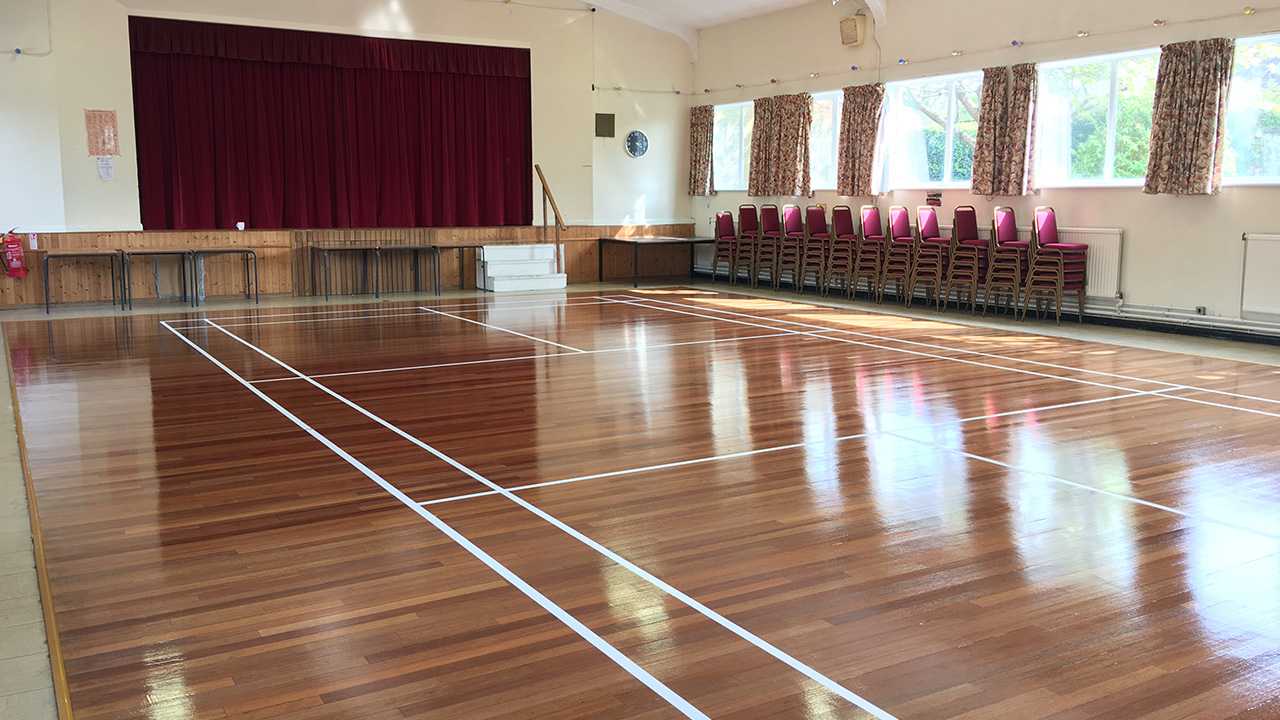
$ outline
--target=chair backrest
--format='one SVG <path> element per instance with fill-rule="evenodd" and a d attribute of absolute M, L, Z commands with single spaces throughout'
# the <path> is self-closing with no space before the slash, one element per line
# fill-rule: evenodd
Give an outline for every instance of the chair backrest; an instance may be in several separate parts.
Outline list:
<path fill-rule="evenodd" d="M 718 241 L 730 241 L 736 239 L 736 233 L 734 227 L 734 219 L 732 213 L 728 212 L 720 212 L 716 214 L 717 232 L 716 236 Z"/>
<path fill-rule="evenodd" d="M 889 212 L 890 234 L 893 239 L 908 238 L 914 238 L 910 224 L 909 210 L 904 206 L 892 206 Z"/>
<path fill-rule="evenodd" d="M 969 240 L 979 240 L 977 212 L 974 206 L 957 206 L 954 212 L 953 221 L 953 237 L 958 242 Z"/>
<path fill-rule="evenodd" d="M 802 237 L 804 234 L 803 218 L 800 207 L 793 205 L 786 205 L 783 209 L 783 229 L 785 236 Z"/>
<path fill-rule="evenodd" d="M 832 211 L 832 228 L 834 236 L 840 238 L 856 237 L 857 231 L 854 225 L 851 208 L 847 206 L 835 206 Z"/>
<path fill-rule="evenodd" d="M 884 229 L 879 210 L 876 206 L 870 205 L 864 205 L 861 209 L 861 217 L 862 233 L 864 237 L 880 236 L 884 236 Z"/>
<path fill-rule="evenodd" d="M 758 234 L 760 229 L 758 213 L 755 205 L 740 205 L 738 216 L 740 232 L 744 236 L 754 236 Z"/>
<path fill-rule="evenodd" d="M 809 206 L 806 210 L 806 221 L 809 235 L 828 234 L 828 227 L 824 208 L 817 206 Z"/>
<path fill-rule="evenodd" d="M 992 240 L 997 245 L 1001 245 L 1018 240 L 1015 214 L 1013 209 L 1009 207 L 998 207 L 994 210 Z"/>
<path fill-rule="evenodd" d="M 917 209 L 917 225 L 920 237 L 922 241 L 935 239 L 940 237 L 937 208 L 932 206 L 919 206 Z"/>
<path fill-rule="evenodd" d="M 761 207 L 761 234 L 769 236 L 776 237 L 781 234 L 781 225 L 778 206 L 771 204 L 767 204 Z"/>
<path fill-rule="evenodd" d="M 1037 246 L 1046 244 L 1059 242 L 1058 231 L 1056 221 L 1056 213 L 1052 207 L 1042 206 L 1035 209 L 1035 221 L 1033 227 L 1033 237 Z"/>

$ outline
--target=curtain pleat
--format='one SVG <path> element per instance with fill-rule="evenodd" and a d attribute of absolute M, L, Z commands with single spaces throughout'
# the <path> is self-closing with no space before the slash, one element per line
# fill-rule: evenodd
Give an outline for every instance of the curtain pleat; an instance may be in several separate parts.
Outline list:
<path fill-rule="evenodd" d="M 1012 66 L 1005 140 L 1002 145 L 998 190 L 996 194 L 1010 196 L 1029 195 L 1034 189 L 1034 165 L 1038 64 L 1030 63 Z"/>
<path fill-rule="evenodd" d="M 806 93 L 759 99 L 755 101 L 749 189 L 749 194 L 757 196 L 808 196 L 812 195 L 809 161 L 809 134 L 812 121 L 812 96 Z"/>
<path fill-rule="evenodd" d="M 430 53 L 414 51 L 409 40 L 355 52 L 367 38 L 340 37 L 325 51 L 326 35 L 311 32 L 290 44 L 268 39 L 294 32 L 215 26 L 183 30 L 180 38 L 165 42 L 161 33 L 179 26 L 208 24 L 173 21 L 137 22 L 132 54 L 141 205 L 145 229 L 229 229 L 242 220 L 251 228 L 404 227 L 528 225 L 533 221 L 533 186 L 530 83 L 526 72 L 528 51 L 494 48 L 502 58 L 485 63 L 483 49 L 434 43 Z M 237 30 L 249 31 L 250 40 L 236 44 Z M 334 55 L 346 64 L 325 64 L 317 60 Z M 449 48 L 460 48 L 461 57 L 449 60 Z M 513 60 L 512 52 L 525 55 L 525 66 Z M 201 52 L 181 52 L 194 45 Z"/>
<path fill-rule="evenodd" d="M 689 195 L 694 196 L 706 196 L 715 195 L 713 163 L 714 107 L 710 105 L 692 107 L 690 125 L 690 162 Z"/>
<path fill-rule="evenodd" d="M 872 196 L 876 147 L 885 89 L 881 83 L 844 88 L 837 163 L 837 191 L 840 195 L 867 197 Z"/>
<path fill-rule="evenodd" d="M 1008 69 L 1002 66 L 985 68 L 979 114 L 979 124 L 975 146 L 971 186 L 973 194 L 990 196 L 997 194 L 999 172 L 1007 130 L 1008 100 Z"/>
<path fill-rule="evenodd" d="M 767 97 L 755 100 L 753 106 L 754 114 L 750 160 L 748 194 L 752 196 L 767 196 L 772 194 L 770 168 L 774 162 L 776 146 L 774 127 L 774 112 L 777 98 Z"/>
<path fill-rule="evenodd" d="M 1198 42 L 1185 42 L 1162 46 L 1160 64 L 1157 77 L 1150 146 L 1150 156 L 1144 191 L 1148 194 L 1204 195 L 1218 194 L 1221 190 L 1223 157 L 1225 150 L 1225 119 L 1229 87 L 1234 65 L 1235 40 L 1220 38 Z"/>

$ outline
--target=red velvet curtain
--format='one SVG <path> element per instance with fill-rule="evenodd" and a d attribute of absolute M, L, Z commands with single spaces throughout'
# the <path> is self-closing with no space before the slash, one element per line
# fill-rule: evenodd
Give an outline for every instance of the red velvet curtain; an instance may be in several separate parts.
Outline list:
<path fill-rule="evenodd" d="M 252 228 L 491 226 L 532 224 L 533 203 L 529 65 L 528 50 L 394 40 L 132 17 L 130 24 L 142 219 L 145 229 L 231 229 L 240 220 Z"/>

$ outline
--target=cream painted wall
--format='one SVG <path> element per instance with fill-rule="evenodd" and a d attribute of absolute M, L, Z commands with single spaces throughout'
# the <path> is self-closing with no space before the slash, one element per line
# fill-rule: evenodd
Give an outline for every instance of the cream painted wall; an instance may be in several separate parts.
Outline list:
<path fill-rule="evenodd" d="M 975 0 L 959 3 L 930 0 L 891 0 L 887 26 L 874 31 L 863 48 L 848 48 L 840 45 L 837 20 L 861 7 L 853 0 L 843 0 L 836 5 L 821 0 L 799 8 L 701 30 L 694 86 L 715 91 L 695 99 L 721 104 L 788 92 L 820 92 L 878 80 L 889 81 L 975 70 L 987 66 L 1078 57 L 1150 47 L 1181 40 L 1280 32 L 1280 0 L 1250 2 L 1262 12 L 1247 17 L 1231 4 L 1196 0 L 1078 0 L 1072 3 L 1018 2 Z M 999 198 L 995 202 L 960 191 L 944 191 L 944 211 L 959 204 L 973 204 L 985 218 L 996 204 L 1012 204 L 1025 222 L 1035 205 L 1054 205 L 1064 226 L 1123 227 L 1126 241 L 1122 286 L 1126 303 L 1184 309 L 1205 306 L 1211 315 L 1239 318 L 1242 232 L 1280 232 L 1280 187 L 1226 187 L 1220 196 L 1193 198 L 1144 195 L 1138 188 L 1047 189 L 1027 198 Z M 700 232 L 710 233 L 714 212 L 749 202 L 863 204 L 867 198 L 840 198 L 833 192 L 817 192 L 813 200 L 750 198 L 744 193 L 723 192 L 712 198 L 695 198 L 694 209 Z M 922 191 L 896 191 L 876 200 L 881 206 L 923 204 Z M 876 39 L 883 50 L 883 69 L 878 70 Z M 1014 38 L 1027 43 L 1016 49 L 1009 44 Z M 1167 21 L 1163 28 L 1151 24 L 1156 17 Z M 1092 34 L 1077 39 L 1078 29 Z M 1224 19 L 1205 19 L 1230 12 Z M 865 69 L 851 73 L 851 64 Z"/>
<path fill-rule="evenodd" d="M 43 0 L 6 0 L 0 6 L 0 82 L 0 226 L 1 233 L 15 226 L 24 231 L 51 231 L 63 229 L 65 222 L 59 162 L 60 154 L 54 57 L 14 54 L 13 49 L 22 48 L 33 54 L 47 50 L 47 16 Z"/>
<path fill-rule="evenodd" d="M 43 60 L 5 57 L 0 66 L 0 118 L 0 153 L 7 166 L 26 166 L 29 176 L 0 197 L 0 217 L 47 230 L 119 230 L 139 227 L 127 27 L 128 14 L 396 37 L 531 48 L 534 160 L 543 167 L 567 223 L 620 222 L 644 195 L 647 217 L 690 220 L 691 202 L 681 191 L 686 175 L 687 102 L 678 96 L 631 94 L 623 111 L 652 128 L 663 149 L 643 164 L 620 162 L 603 149 L 598 153 L 593 135 L 597 95 L 592 90 L 593 60 L 605 54 L 608 63 L 595 63 L 603 75 L 638 87 L 687 85 L 692 81 L 691 52 L 675 37 L 601 11 L 594 14 L 577 0 L 545 0 L 564 9 L 451 0 L 121 0 L 53 0 L 55 54 Z M 93 161 L 86 156 L 82 114 L 85 107 L 119 111 L 123 156 L 116 161 L 116 181 L 99 182 Z M 5 14 L 13 2 L 43 8 L 42 0 L 4 0 Z M 541 222 L 541 192 L 535 192 L 535 222 Z M 21 108 L 22 116 L 10 116 L 11 108 Z"/>

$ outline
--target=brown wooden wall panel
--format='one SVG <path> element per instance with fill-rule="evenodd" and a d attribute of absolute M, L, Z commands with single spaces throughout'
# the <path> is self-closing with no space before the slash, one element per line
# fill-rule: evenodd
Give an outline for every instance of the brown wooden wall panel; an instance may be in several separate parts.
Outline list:
<path fill-rule="evenodd" d="M 344 246 L 376 245 L 383 247 L 381 287 L 387 292 L 410 292 L 414 286 L 413 253 L 390 248 L 434 245 L 541 242 L 544 235 L 540 226 L 476 228 L 416 228 L 293 230 L 136 231 L 38 234 L 39 250 L 26 252 L 30 275 L 19 280 L 0 276 L 0 307 L 43 304 L 43 261 L 45 249 L 153 249 L 252 248 L 257 254 L 261 294 L 309 295 L 312 291 L 309 247 L 313 245 Z M 692 236 L 693 224 L 642 226 L 573 226 L 562 232 L 566 273 L 570 283 L 593 282 L 598 278 L 597 238 L 653 235 Z M 57 303 L 109 301 L 113 293 L 106 259 L 66 259 L 53 261 L 50 275 L 51 299 Z M 243 260 L 236 256 L 206 256 L 205 291 L 208 296 L 236 296 L 245 293 Z M 649 277 L 682 275 L 688 272 L 688 248 L 654 247 L 641 250 L 641 275 Z M 330 252 L 330 293 L 343 295 L 361 291 L 363 263 L 358 252 Z M 475 287 L 476 250 L 441 249 L 441 280 L 444 288 Z M 136 299 L 157 297 L 157 282 L 152 257 L 133 257 L 131 289 Z M 605 280 L 631 277 L 630 251 L 612 247 L 605 251 Z M 159 294 L 171 295 L 179 292 L 180 282 L 175 258 L 159 259 Z M 420 250 L 419 255 L 420 290 L 433 289 L 432 250 Z M 370 256 L 368 286 L 372 290 L 374 267 Z M 317 258 L 317 279 L 322 266 Z"/>

